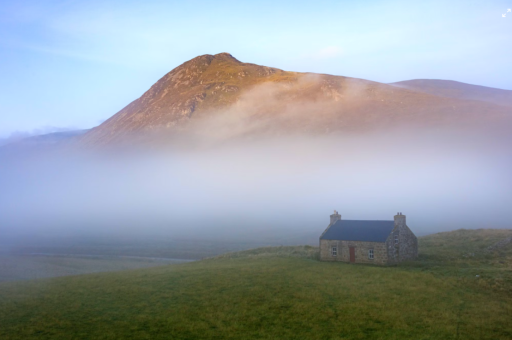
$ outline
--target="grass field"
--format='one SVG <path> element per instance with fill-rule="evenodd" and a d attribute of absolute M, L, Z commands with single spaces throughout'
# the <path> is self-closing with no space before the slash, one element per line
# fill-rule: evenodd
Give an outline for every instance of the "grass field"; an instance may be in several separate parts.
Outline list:
<path fill-rule="evenodd" d="M 71 256 L 37 256 L 0 254 L 0 282 L 5 281 L 10 281 L 36 279 L 92 273 L 99 272 L 106 272 L 142 268 L 151 267 L 173 263 L 179 263 L 179 261 L 125 257 L 91 256 L 87 257 Z"/>
<path fill-rule="evenodd" d="M 460 230 L 450 233 L 438 234 L 420 238 L 420 259 L 416 262 L 394 267 L 382 267 L 319 262 L 316 248 L 307 246 L 262 248 L 244 252 L 232 253 L 201 261 L 178 265 L 11 283 L 0 283 L 0 339 L 306 339 L 512 339 L 512 286 L 509 280 L 512 267 L 511 244 L 491 253 L 485 251 L 486 247 L 512 233 L 508 230 L 486 230 L 468 231 Z"/>

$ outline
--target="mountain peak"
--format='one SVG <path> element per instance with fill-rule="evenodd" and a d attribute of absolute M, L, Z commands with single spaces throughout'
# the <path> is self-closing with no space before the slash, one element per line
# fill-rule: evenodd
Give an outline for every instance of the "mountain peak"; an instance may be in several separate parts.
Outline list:
<path fill-rule="evenodd" d="M 241 62 L 238 60 L 229 53 L 225 52 L 220 53 L 216 54 L 213 56 L 220 59 L 229 60 L 235 61 L 239 63 Z"/>
<path fill-rule="evenodd" d="M 214 54 L 215 55 L 210 54 L 206 54 L 198 56 L 188 61 L 181 65 L 177 68 L 175 70 L 182 66 L 187 66 L 191 63 L 199 63 L 206 62 L 209 66 L 213 60 L 216 60 L 222 62 L 234 63 L 239 64 L 244 64 L 234 57 L 229 53 L 225 52 L 222 53 Z"/>

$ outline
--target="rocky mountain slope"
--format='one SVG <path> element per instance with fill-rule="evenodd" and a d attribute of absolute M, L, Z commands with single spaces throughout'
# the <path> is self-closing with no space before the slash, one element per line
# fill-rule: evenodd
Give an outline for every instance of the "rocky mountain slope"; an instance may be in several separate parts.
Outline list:
<path fill-rule="evenodd" d="M 202 55 L 180 65 L 160 79 L 145 93 L 102 124 L 88 132 L 81 140 L 88 145 L 102 145 L 120 141 L 124 139 L 133 140 L 132 136 L 146 135 L 151 132 L 166 135 L 180 133 L 220 138 L 258 134 L 271 134 L 278 135 L 294 133 L 322 134 L 341 131 L 378 128 L 384 129 L 398 125 L 432 126 L 463 125 L 476 125 L 508 119 L 508 108 L 486 102 L 447 97 L 365 80 L 321 74 L 289 72 L 274 68 L 240 62 L 227 52 L 214 55 Z"/>

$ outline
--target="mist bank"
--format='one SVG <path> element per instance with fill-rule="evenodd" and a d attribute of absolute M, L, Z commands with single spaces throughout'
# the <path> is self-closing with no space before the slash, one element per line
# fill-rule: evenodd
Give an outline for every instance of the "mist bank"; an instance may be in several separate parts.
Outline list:
<path fill-rule="evenodd" d="M 337 209 L 345 219 L 371 219 L 390 220 L 397 211 L 403 212 L 411 229 L 418 235 L 463 228 L 510 228 L 509 211 L 512 201 L 512 152 L 508 147 L 511 141 L 507 135 L 498 133 L 478 134 L 460 131 L 436 130 L 425 131 L 401 130 L 374 133 L 318 136 L 300 135 L 253 140 L 245 139 L 208 145 L 198 148 L 176 148 L 114 153 L 112 149 L 102 154 L 61 153 L 46 157 L 0 162 L 0 231 L 3 244 L 32 245 L 67 243 L 71 249 L 79 244 L 104 240 L 132 243 L 146 239 L 171 244 L 185 240 L 196 240 L 230 243 L 235 251 L 241 249 L 240 245 L 314 244 L 327 225 L 333 209 Z"/>

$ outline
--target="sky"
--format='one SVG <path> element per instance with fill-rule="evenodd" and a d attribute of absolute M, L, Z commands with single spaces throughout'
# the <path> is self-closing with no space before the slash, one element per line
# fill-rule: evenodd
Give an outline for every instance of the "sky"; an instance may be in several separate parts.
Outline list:
<path fill-rule="evenodd" d="M 293 71 L 326 73 L 386 82 L 414 79 L 448 79 L 474 84 L 512 90 L 512 13 L 506 11 L 512 7 L 512 0 L 496 1 L 381 1 L 206 1 L 67 1 L 45 0 L 3 1 L 0 10 L 0 139 L 14 135 L 89 128 L 96 126 L 137 98 L 162 76 L 184 62 L 199 55 L 229 52 L 239 60 Z"/>

